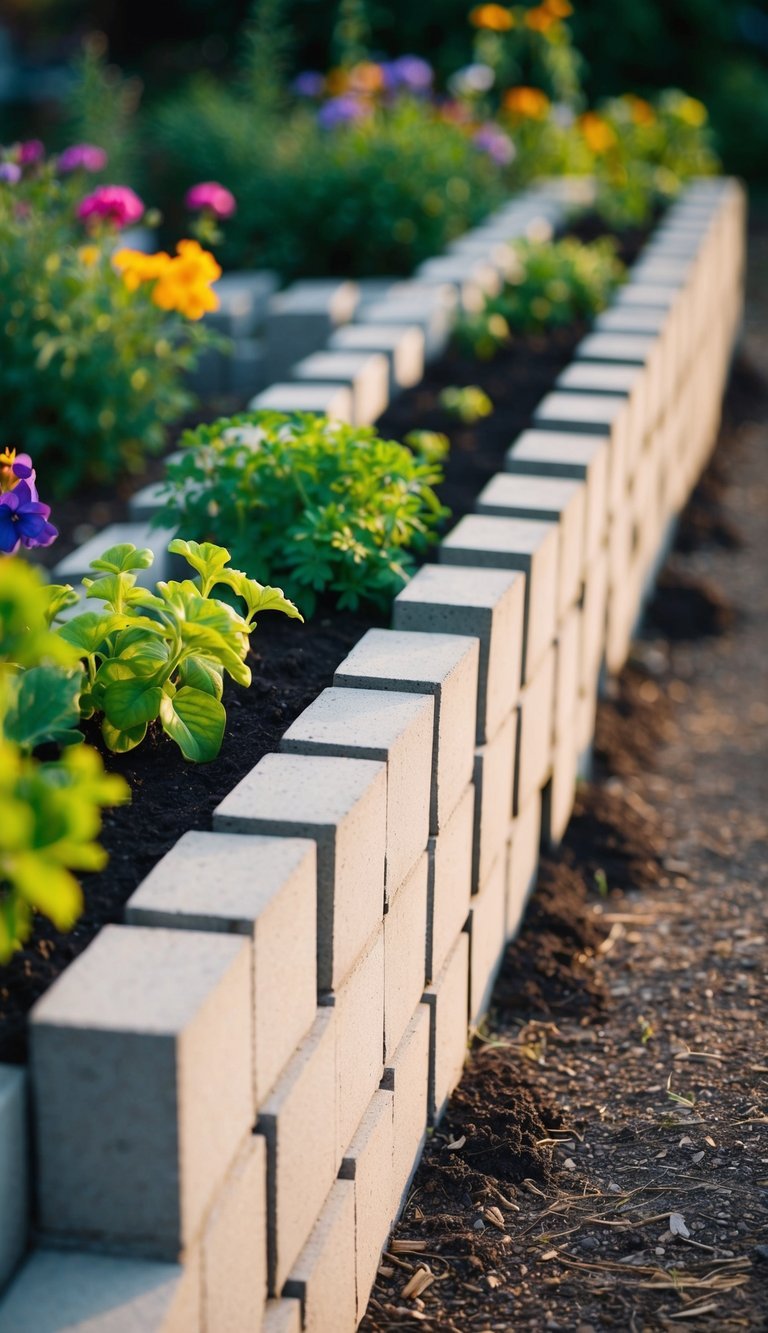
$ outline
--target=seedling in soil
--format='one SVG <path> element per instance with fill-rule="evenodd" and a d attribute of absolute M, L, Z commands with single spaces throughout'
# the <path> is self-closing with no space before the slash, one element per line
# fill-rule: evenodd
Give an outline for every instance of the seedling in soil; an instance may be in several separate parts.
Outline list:
<path fill-rule="evenodd" d="M 594 881 L 598 894 L 603 898 L 607 898 L 609 891 L 607 877 L 603 869 L 598 869 L 594 874 Z"/>
<path fill-rule="evenodd" d="M 647 1045 L 655 1034 L 655 1030 L 652 1024 L 643 1016 L 639 1016 L 637 1022 L 640 1029 L 640 1039 L 642 1045 Z"/>
<path fill-rule="evenodd" d="M 471 425 L 493 413 L 493 404 L 487 394 L 479 387 L 474 385 L 463 387 L 447 387 L 440 394 L 440 405 L 443 409 L 466 425 Z"/>
<path fill-rule="evenodd" d="M 669 1098 L 675 1103 L 692 1109 L 696 1103 L 696 1097 L 693 1093 L 688 1096 L 675 1092 L 672 1088 L 672 1074 L 670 1073 L 667 1083 L 666 1091 Z"/>

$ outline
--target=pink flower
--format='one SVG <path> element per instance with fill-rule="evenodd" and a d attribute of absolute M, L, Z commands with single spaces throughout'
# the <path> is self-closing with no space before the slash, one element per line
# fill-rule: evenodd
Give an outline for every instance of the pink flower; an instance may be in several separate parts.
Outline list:
<path fill-rule="evenodd" d="M 236 201 L 234 195 L 227 189 L 216 182 L 202 182 L 190 188 L 185 197 L 185 206 L 191 211 L 209 211 L 222 220 L 233 215 L 236 210 Z"/>
<path fill-rule="evenodd" d="M 45 150 L 43 142 L 37 139 L 21 142 L 18 146 L 18 160 L 21 166 L 34 165 L 42 161 L 45 155 Z"/>
<path fill-rule="evenodd" d="M 91 173 L 98 173 L 104 169 L 108 160 L 106 152 L 100 147 L 85 143 L 72 145 L 65 149 L 60 155 L 57 161 L 57 167 L 60 173 L 67 174 L 76 171 L 81 170 Z"/>
<path fill-rule="evenodd" d="M 144 213 L 144 204 L 130 187 L 111 185 L 105 185 L 99 187 L 83 199 L 78 207 L 77 214 L 81 220 L 87 222 L 100 219 L 110 222 L 119 229 L 137 223 Z"/>

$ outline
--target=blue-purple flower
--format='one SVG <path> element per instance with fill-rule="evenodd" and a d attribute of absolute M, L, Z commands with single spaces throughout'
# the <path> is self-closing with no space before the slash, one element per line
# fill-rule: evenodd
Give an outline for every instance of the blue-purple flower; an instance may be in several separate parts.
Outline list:
<path fill-rule="evenodd" d="M 325 78 L 323 74 L 317 71 L 308 70 L 299 73 L 292 82 L 292 89 L 297 96 L 313 99 L 317 99 L 321 97 L 325 89 Z"/>
<path fill-rule="evenodd" d="M 486 153 L 497 165 L 504 166 L 509 165 L 514 159 L 516 152 L 513 142 L 498 126 L 490 122 L 481 126 L 473 136 L 473 142 L 479 150 Z"/>
<path fill-rule="evenodd" d="M 49 521 L 50 507 L 37 500 L 35 485 L 25 480 L 19 480 L 13 489 L 0 495 L 0 553 L 13 554 L 22 546 L 26 548 L 47 547 L 58 537 L 58 530 Z"/>
<path fill-rule="evenodd" d="M 433 69 L 427 61 L 415 55 L 405 55 L 381 65 L 386 88 L 391 91 L 405 91 L 413 93 L 426 93 L 431 89 L 434 79 Z"/>
<path fill-rule="evenodd" d="M 354 96 L 348 95 L 341 95 L 330 99 L 319 109 L 317 116 L 317 124 L 324 129 L 333 129 L 346 124 L 354 123 L 370 115 L 371 108 L 369 104 Z"/>
<path fill-rule="evenodd" d="M 20 166 L 14 162 L 7 161 L 0 163 L 0 182 L 7 184 L 14 185 L 18 183 L 21 178 L 22 171 Z"/>

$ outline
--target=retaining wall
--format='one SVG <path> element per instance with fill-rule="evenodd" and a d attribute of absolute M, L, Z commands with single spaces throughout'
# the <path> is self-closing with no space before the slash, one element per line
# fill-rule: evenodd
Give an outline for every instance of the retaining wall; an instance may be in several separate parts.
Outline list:
<path fill-rule="evenodd" d="M 504 468 L 394 603 L 392 630 L 370 630 L 339 667 L 334 683 L 289 727 L 279 753 L 264 757 L 215 811 L 213 833 L 187 833 L 134 893 L 122 924 L 105 928 L 32 1011 L 29 1087 L 35 1130 L 35 1245 L 0 1303 L 0 1333 L 44 1333 L 76 1327 L 106 1333 L 126 1330 L 351 1333 L 365 1310 L 382 1246 L 404 1200 L 429 1126 L 438 1120 L 461 1073 L 469 1026 L 482 1017 L 506 942 L 516 931 L 536 872 L 540 843 L 559 840 L 570 816 L 577 774 L 589 751 L 601 671 L 619 669 L 675 519 L 713 447 L 742 297 L 744 195 L 735 181 L 695 182 L 669 211 L 622 288 L 535 414 L 533 427 L 510 445 Z M 435 336 L 448 291 L 464 304 L 499 271 L 498 243 L 543 213 L 552 220 L 563 209 L 562 187 L 538 190 L 471 234 L 433 273 L 436 305 L 411 291 L 374 302 L 383 312 L 361 352 L 394 359 L 393 327 Z M 0 1068 L 0 1281 L 18 1265 L 26 1242 L 24 1078 Z M 61 572 L 85 573 L 78 553 Z M 140 537 L 130 528 L 97 541 Z"/>

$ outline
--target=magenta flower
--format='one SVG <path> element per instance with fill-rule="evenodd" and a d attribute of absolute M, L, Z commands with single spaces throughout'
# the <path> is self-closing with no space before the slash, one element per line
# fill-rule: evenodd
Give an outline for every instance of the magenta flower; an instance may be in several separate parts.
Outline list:
<path fill-rule="evenodd" d="M 14 162 L 4 162 L 0 164 L 0 183 L 14 185 L 18 183 L 21 178 L 22 171 L 20 166 Z"/>
<path fill-rule="evenodd" d="M 84 223 L 99 220 L 110 222 L 119 229 L 139 222 L 144 212 L 144 204 L 134 191 L 125 186 L 105 185 L 99 187 L 83 199 L 77 209 L 77 215 Z"/>
<path fill-rule="evenodd" d="M 37 500 L 35 488 L 24 480 L 20 480 L 14 488 L 0 496 L 0 553 L 13 554 L 23 545 L 26 549 L 49 546 L 58 537 L 58 530 L 49 521 L 50 507 Z"/>
<path fill-rule="evenodd" d="M 228 189 L 216 182 L 202 182 L 190 188 L 185 197 L 185 205 L 191 212 L 208 211 L 221 220 L 233 215 L 237 207 L 235 197 Z"/>
<path fill-rule="evenodd" d="M 37 138 L 30 140 L 21 142 L 18 146 L 18 161 L 22 167 L 27 166 L 34 165 L 42 161 L 45 155 L 45 150 L 43 142 Z"/>
<path fill-rule="evenodd" d="M 84 143 L 72 145 L 64 150 L 59 156 L 57 162 L 57 167 L 60 173 L 67 174 L 80 170 L 91 173 L 98 173 L 106 167 L 108 159 L 106 152 L 100 147 Z"/>

